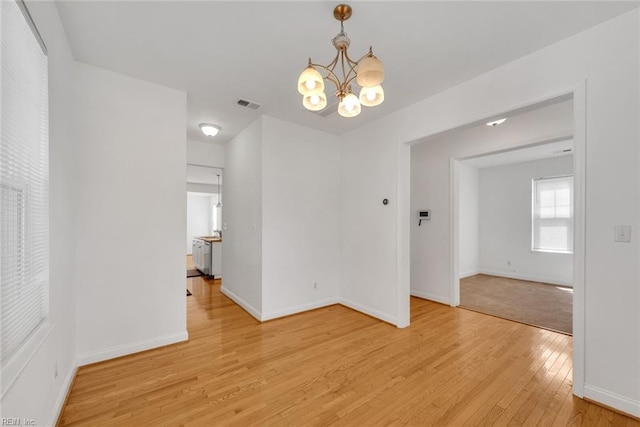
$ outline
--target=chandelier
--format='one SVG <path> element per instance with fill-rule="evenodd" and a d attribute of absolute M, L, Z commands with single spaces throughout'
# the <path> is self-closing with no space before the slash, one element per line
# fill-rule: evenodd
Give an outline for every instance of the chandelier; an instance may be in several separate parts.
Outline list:
<path fill-rule="evenodd" d="M 372 49 L 357 61 L 352 60 L 349 56 L 347 51 L 350 44 L 350 39 L 344 31 L 344 21 L 349 19 L 352 14 L 352 8 L 344 3 L 335 7 L 333 14 L 335 18 L 340 21 L 340 32 L 331 40 L 337 52 L 333 60 L 327 65 L 313 63 L 310 58 L 307 66 L 301 74 L 298 80 L 298 91 L 303 97 L 303 106 L 309 110 L 316 111 L 324 109 L 327 105 L 327 100 L 325 92 L 324 80 L 332 82 L 336 88 L 335 96 L 339 99 L 338 112 L 342 117 L 354 117 L 361 113 L 361 105 L 372 107 L 381 104 L 384 100 L 384 92 L 381 84 L 384 78 L 384 71 L 381 61 L 373 55 Z M 353 92 L 352 83 L 354 81 L 361 88 L 358 97 Z"/>

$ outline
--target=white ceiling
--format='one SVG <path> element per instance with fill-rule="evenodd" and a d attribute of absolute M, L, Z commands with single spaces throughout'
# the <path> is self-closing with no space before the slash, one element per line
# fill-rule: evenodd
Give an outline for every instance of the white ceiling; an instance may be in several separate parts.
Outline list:
<path fill-rule="evenodd" d="M 431 1 L 352 1 L 353 17 L 344 23 L 351 40 L 350 55 L 358 59 L 373 44 L 374 52 L 385 64 L 385 101 L 380 107 L 365 108 L 358 118 L 346 119 L 334 114 L 324 118 L 305 111 L 296 88 L 297 78 L 310 56 L 315 62 L 329 63 L 335 52 L 330 40 L 339 30 L 339 22 L 333 18 L 332 11 L 338 2 L 314 1 L 283 2 L 159 1 L 57 1 L 58 8 L 76 60 L 187 92 L 188 96 L 187 136 L 189 140 L 222 143 L 229 140 L 262 113 L 336 134 L 344 133 L 492 69 L 637 7 L 637 2 L 593 1 L 540 1 L 536 2 L 506 1 L 487 2 Z M 198 130 L 199 122 L 212 122 L 222 126 L 222 132 L 211 141 Z M 252 110 L 235 105 L 239 97 L 263 104 L 259 110 Z"/>

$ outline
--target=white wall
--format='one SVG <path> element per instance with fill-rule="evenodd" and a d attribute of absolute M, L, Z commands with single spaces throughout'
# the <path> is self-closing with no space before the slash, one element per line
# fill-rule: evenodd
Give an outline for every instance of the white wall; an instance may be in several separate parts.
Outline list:
<path fill-rule="evenodd" d="M 224 146 L 211 143 L 206 143 L 197 141 L 187 140 L 187 163 L 191 164 L 215 167 L 220 168 L 224 168 L 225 160 Z"/>
<path fill-rule="evenodd" d="M 569 175 L 573 174 L 573 156 L 565 155 L 560 157 L 489 168 L 480 169 L 480 211 L 479 215 L 480 231 L 480 273 L 569 286 L 573 286 L 573 254 L 538 252 L 531 251 L 531 183 L 533 178 Z M 461 244 L 466 238 L 461 226 L 460 235 Z"/>
<path fill-rule="evenodd" d="M 187 235 L 186 246 L 188 255 L 192 254 L 192 243 L 194 237 L 211 235 L 212 231 L 212 205 L 216 203 L 213 195 L 209 194 L 195 193 L 187 193 Z"/>
<path fill-rule="evenodd" d="M 259 118 L 225 145 L 225 170 L 223 183 L 224 205 L 222 261 L 223 265 L 224 279 L 221 291 L 239 304 L 255 317 L 260 319 L 262 307 L 262 155 L 262 118 Z"/>
<path fill-rule="evenodd" d="M 225 228 L 223 225 L 223 270 L 225 275 L 221 290 L 260 321 L 319 307 L 337 302 L 339 269 L 338 172 L 338 137 L 263 115 L 225 146 L 225 178 L 223 182 Z"/>
<path fill-rule="evenodd" d="M 76 151 L 77 201 L 76 242 L 77 320 L 77 350 L 80 363 L 88 363 L 186 339 L 185 265 L 184 242 L 186 231 L 186 145 L 185 140 L 186 94 L 181 92 L 80 63 L 75 64 L 75 129 L 78 146 Z"/>
<path fill-rule="evenodd" d="M 479 169 L 461 163 L 458 164 L 459 212 L 459 274 L 461 278 L 473 275 L 479 273 L 480 269 L 480 254 L 481 250 L 480 235 L 480 192 Z"/>
<path fill-rule="evenodd" d="M 403 145 L 461 125 L 474 122 L 572 89 L 586 82 L 586 238 L 585 290 L 575 290 L 586 293 L 584 341 L 577 335 L 573 341 L 584 350 L 584 365 L 577 364 L 574 372 L 575 388 L 588 397 L 640 417 L 640 344 L 639 255 L 637 238 L 626 244 L 613 242 L 613 229 L 615 224 L 627 224 L 637 229 L 640 191 L 638 136 L 638 33 L 639 13 L 635 10 L 494 70 L 388 116 L 344 136 L 341 147 L 341 246 L 342 250 L 341 291 L 360 304 L 388 316 L 396 316 L 393 301 L 397 294 L 408 293 L 408 286 L 397 278 L 408 275 L 410 264 L 401 254 L 410 249 L 410 235 L 397 234 L 413 216 L 401 208 L 395 212 L 385 211 L 377 204 L 382 195 L 388 195 L 392 203 L 403 197 L 411 179 L 407 172 L 412 166 Z M 441 263 L 434 264 L 434 277 L 445 279 L 432 285 L 446 292 L 450 265 L 449 233 L 446 225 L 444 233 L 431 236 L 432 245 L 443 249 Z M 449 217 L 448 197 L 439 201 L 442 210 L 428 200 L 421 202 L 420 206 L 433 206 L 431 226 L 439 216 Z M 470 156 L 499 147 L 489 145 L 458 150 L 454 157 Z M 445 183 L 448 179 L 448 163 L 441 167 Z M 367 245 L 375 233 L 378 244 Z M 380 246 L 391 249 L 386 254 Z"/>
<path fill-rule="evenodd" d="M 75 371 L 76 342 L 76 321 L 74 309 L 76 299 L 74 281 L 74 255 L 75 217 L 73 207 L 75 200 L 75 181 L 73 159 L 75 140 L 72 132 L 73 114 L 73 77 L 74 67 L 72 55 L 54 3 L 50 2 L 28 2 L 28 8 L 48 48 L 49 74 L 49 113 L 50 223 L 50 308 L 49 318 L 52 326 L 50 333 L 0 402 L 2 417 L 32 418 L 38 425 L 53 425 L 62 406 Z M 55 377 L 55 365 L 59 373 Z"/>
<path fill-rule="evenodd" d="M 336 136 L 273 118 L 264 116 L 262 120 L 263 137 L 262 144 L 262 203 L 263 209 L 262 266 L 263 320 L 319 307 L 337 302 L 339 269 L 339 167 L 338 160 L 339 140 Z M 313 282 L 318 285 L 314 290 Z"/>
<path fill-rule="evenodd" d="M 341 232 L 340 251 L 340 299 L 343 304 L 389 322 L 396 323 L 397 289 L 396 265 L 397 243 L 397 178 L 395 173 L 396 167 L 397 149 L 392 135 L 387 134 L 385 138 L 379 137 L 367 126 L 342 138 L 340 149 L 340 228 Z M 381 203 L 386 198 L 390 200 L 388 206 Z"/>

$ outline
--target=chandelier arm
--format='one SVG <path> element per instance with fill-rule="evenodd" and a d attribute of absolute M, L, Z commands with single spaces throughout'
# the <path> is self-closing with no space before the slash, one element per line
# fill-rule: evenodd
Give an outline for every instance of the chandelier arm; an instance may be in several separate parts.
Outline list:
<path fill-rule="evenodd" d="M 349 66 L 349 72 L 345 74 L 344 78 L 345 82 L 345 90 L 347 86 L 357 77 L 357 72 L 356 74 L 355 68 L 358 64 L 358 62 L 351 60 L 351 59 L 348 55 L 347 51 L 345 49 L 344 54 L 344 56 L 346 59 Z M 344 64 L 343 66 L 343 74 L 344 72 Z"/>
<path fill-rule="evenodd" d="M 327 66 L 322 65 L 320 64 L 310 63 L 310 65 L 320 68 L 328 73 L 324 78 L 325 79 L 330 81 L 335 85 L 337 90 L 340 91 L 341 89 L 340 82 L 339 84 L 339 79 L 332 69 Z M 335 63 L 334 66 L 335 68 Z"/>
<path fill-rule="evenodd" d="M 340 55 L 340 63 L 342 71 L 343 82 L 346 82 L 347 78 L 347 74 L 345 68 L 345 57 L 344 52 L 343 50 L 342 55 Z M 347 88 L 345 83 L 342 84 L 346 87 L 343 88 L 345 91 Z"/>

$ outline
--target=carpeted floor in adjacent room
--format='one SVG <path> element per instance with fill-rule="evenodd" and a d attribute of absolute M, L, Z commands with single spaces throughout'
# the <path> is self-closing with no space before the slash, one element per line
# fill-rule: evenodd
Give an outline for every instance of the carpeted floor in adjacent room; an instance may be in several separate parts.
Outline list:
<path fill-rule="evenodd" d="M 478 274 L 460 280 L 460 287 L 461 307 L 487 314 L 572 335 L 572 311 L 573 289 L 556 285 Z"/>

